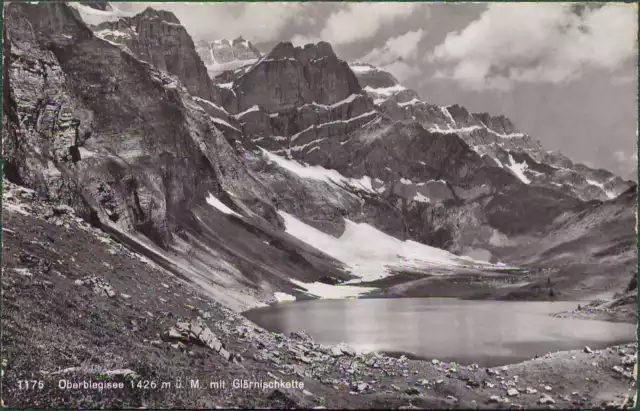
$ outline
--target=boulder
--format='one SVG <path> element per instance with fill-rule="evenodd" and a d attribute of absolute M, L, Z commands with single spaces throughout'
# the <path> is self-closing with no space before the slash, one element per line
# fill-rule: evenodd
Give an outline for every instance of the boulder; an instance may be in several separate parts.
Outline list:
<path fill-rule="evenodd" d="M 510 403 L 510 400 L 507 398 L 496 395 L 493 395 L 489 397 L 488 401 L 489 403 L 506 404 Z"/>
<path fill-rule="evenodd" d="M 222 343 L 206 324 L 200 316 L 195 319 L 190 321 L 188 320 L 181 320 L 177 321 L 176 326 L 169 329 L 167 335 L 170 339 L 178 339 L 186 341 L 193 341 L 217 352 L 227 360 L 231 357 L 231 354 L 222 347 Z"/>
<path fill-rule="evenodd" d="M 555 404 L 555 400 L 554 400 L 548 395 L 545 394 L 539 398 L 537 402 L 538 402 L 538 404 L 546 405 L 551 404 Z"/>

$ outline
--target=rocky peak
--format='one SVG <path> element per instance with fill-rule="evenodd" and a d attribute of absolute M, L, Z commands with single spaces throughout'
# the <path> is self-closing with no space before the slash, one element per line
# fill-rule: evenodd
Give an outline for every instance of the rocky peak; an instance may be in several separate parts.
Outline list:
<path fill-rule="evenodd" d="M 478 122 L 465 107 L 461 106 L 458 103 L 445 107 L 445 108 L 459 127 L 467 127 L 478 123 Z"/>
<path fill-rule="evenodd" d="M 124 17 L 112 22 L 104 22 L 94 27 L 94 31 L 97 36 L 113 43 L 120 44 L 131 54 L 135 57 L 151 64 L 157 68 L 177 76 L 193 95 L 209 100 L 218 100 L 218 96 L 204 64 L 198 54 L 192 39 L 184 27 L 173 13 L 148 7 L 140 13 L 132 17 Z"/>
<path fill-rule="evenodd" d="M 235 46 L 236 45 L 244 45 L 245 43 L 249 43 L 241 36 L 239 36 L 230 43 Z"/>
<path fill-rule="evenodd" d="M 362 93 L 357 79 L 346 63 L 338 58 L 329 44 L 325 42 L 309 44 L 304 47 L 295 47 L 289 42 L 283 42 L 276 45 L 269 54 L 233 83 L 238 97 L 238 111 L 244 111 L 256 105 L 269 112 L 278 112 L 292 109 L 307 104 L 314 103 L 326 105 L 342 101 L 351 95 Z"/>
<path fill-rule="evenodd" d="M 487 127 L 499 133 L 504 134 L 511 134 L 516 132 L 516 128 L 509 118 L 503 115 L 492 116 L 488 113 L 484 112 L 482 113 L 473 113 L 472 116 L 476 119 L 482 123 Z"/>
<path fill-rule="evenodd" d="M 290 58 L 305 62 L 326 58 L 338 60 L 338 59 L 331 45 L 326 42 L 322 41 L 315 44 L 311 43 L 307 44 L 303 47 L 295 47 L 291 42 L 282 42 L 276 45 L 268 55 L 268 59 L 283 59 Z"/>
<path fill-rule="evenodd" d="M 350 64 L 350 67 L 358 79 L 361 87 L 380 88 L 386 88 L 398 85 L 398 82 L 391 74 L 372 65 L 367 63 L 357 62 Z"/>
<path fill-rule="evenodd" d="M 134 17 L 134 19 L 139 20 L 145 19 L 150 20 L 158 20 L 169 23 L 176 24 L 181 24 L 179 20 L 174 13 L 168 11 L 162 10 L 157 10 L 151 7 L 147 7 L 146 9 Z"/>

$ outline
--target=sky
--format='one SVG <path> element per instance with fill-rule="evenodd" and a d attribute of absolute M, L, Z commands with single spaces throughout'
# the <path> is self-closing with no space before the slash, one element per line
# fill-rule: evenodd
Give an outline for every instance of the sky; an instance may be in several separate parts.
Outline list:
<path fill-rule="evenodd" d="M 519 130 L 539 140 L 548 149 L 561 151 L 574 161 L 609 170 L 623 177 L 636 179 L 637 169 L 637 5 L 614 3 L 585 5 L 556 3 L 353 3 L 269 3 L 115 3 L 118 8 L 139 12 L 147 6 L 173 11 L 195 40 L 244 37 L 266 53 L 281 40 L 300 45 L 321 40 L 331 43 L 339 57 L 348 61 L 364 61 L 388 70 L 404 85 L 418 92 L 423 100 L 440 105 L 459 104 L 474 112 L 479 111 L 507 115 Z"/>

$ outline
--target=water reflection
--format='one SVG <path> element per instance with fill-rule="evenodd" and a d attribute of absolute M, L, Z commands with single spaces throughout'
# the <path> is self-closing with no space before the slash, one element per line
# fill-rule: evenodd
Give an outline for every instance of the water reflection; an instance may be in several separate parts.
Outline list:
<path fill-rule="evenodd" d="M 286 333 L 305 329 L 318 343 L 329 344 L 347 342 L 359 351 L 371 350 L 410 353 L 417 356 L 469 363 L 475 362 L 487 366 L 506 364 L 528 359 L 552 351 L 582 348 L 585 344 L 596 348 L 619 343 L 635 341 L 635 325 L 629 324 L 554 318 L 547 314 L 575 308 L 578 303 L 568 302 L 520 302 L 466 301 L 447 299 L 367 299 L 363 300 L 330 300 L 304 301 L 253 310 L 244 313 L 248 318 L 271 331 Z"/>

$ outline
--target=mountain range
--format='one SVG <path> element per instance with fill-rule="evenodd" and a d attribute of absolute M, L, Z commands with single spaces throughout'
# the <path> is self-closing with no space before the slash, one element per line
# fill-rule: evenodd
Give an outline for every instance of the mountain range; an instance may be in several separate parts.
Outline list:
<path fill-rule="evenodd" d="M 544 285 L 553 277 L 556 296 L 571 298 L 624 289 L 636 273 L 635 232 L 636 185 L 605 170 L 591 168 L 545 148 L 502 115 L 471 113 L 460 105 L 439 106 L 425 100 L 384 71 L 368 64 L 343 61 L 326 41 L 299 47 L 283 41 L 264 55 L 244 39 L 195 42 L 173 13 L 150 8 L 128 17 L 109 6 L 12 3 L 5 8 L 4 81 L 4 172 L 7 179 L 73 208 L 77 214 L 169 271 L 188 279 L 226 305 L 238 310 L 272 301 L 277 293 L 304 298 L 330 295 L 342 281 L 390 295 L 432 295 L 433 283 L 465 274 L 481 279 L 463 294 L 491 298 L 546 298 Z M 388 288 L 379 283 L 399 273 L 416 275 Z M 487 291 L 482 279 L 504 281 L 504 286 Z"/>

